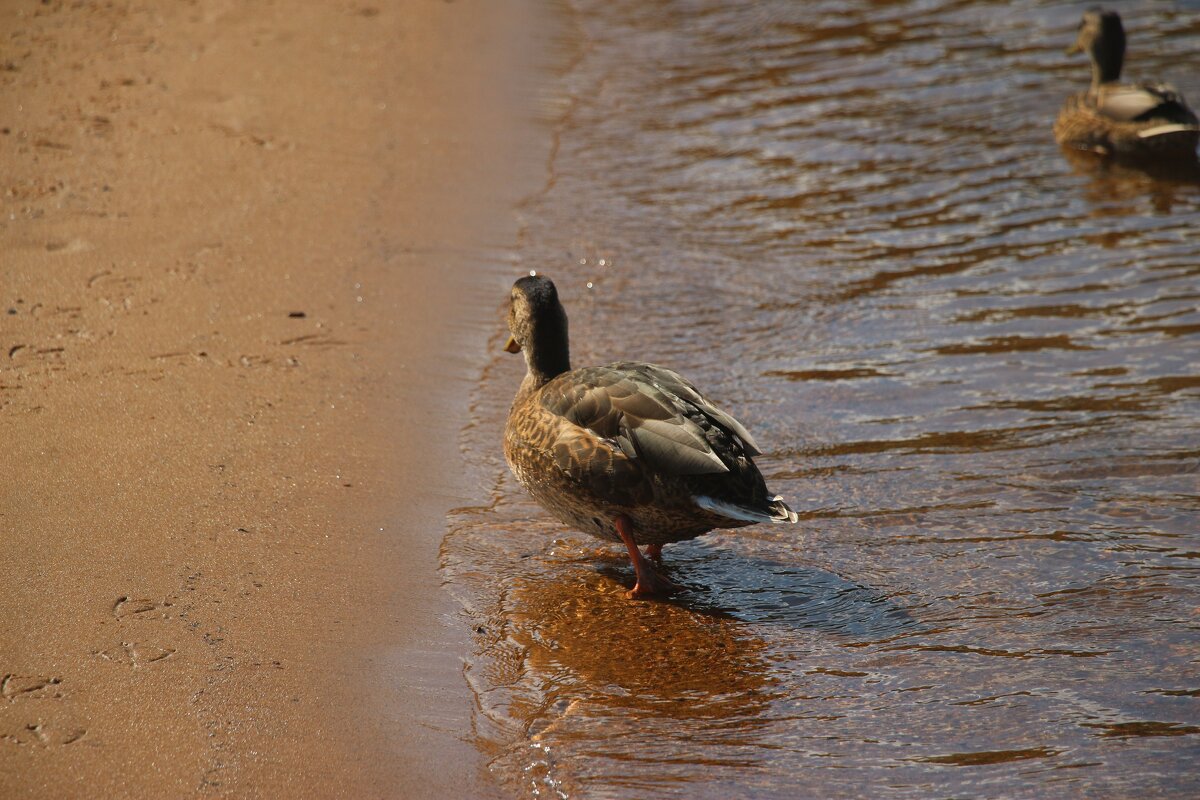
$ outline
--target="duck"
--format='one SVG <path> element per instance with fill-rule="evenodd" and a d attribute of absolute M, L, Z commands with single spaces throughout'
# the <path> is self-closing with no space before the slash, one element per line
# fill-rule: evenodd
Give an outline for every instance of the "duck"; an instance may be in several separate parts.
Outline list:
<path fill-rule="evenodd" d="M 1115 11 L 1093 8 L 1085 12 L 1079 25 L 1076 42 L 1067 49 L 1068 54 L 1086 52 L 1092 61 L 1092 82 L 1088 90 L 1068 98 L 1058 116 L 1053 129 L 1056 141 L 1063 146 L 1108 156 L 1138 159 L 1195 159 L 1195 151 L 1200 135 L 1200 124 L 1180 93 L 1168 84 L 1124 84 L 1119 82 L 1125 54 L 1126 37 L 1120 15 Z"/>
<path fill-rule="evenodd" d="M 511 290 L 505 351 L 524 355 L 527 370 L 511 405 L 504 431 L 504 455 L 514 477 L 550 515 L 571 528 L 626 547 L 637 581 L 625 596 L 636 599 L 668 595 L 684 589 L 659 573 L 649 561 L 661 562 L 663 545 L 694 538 L 715 529 L 733 529 L 758 523 L 795 524 L 799 516 L 778 496 L 770 493 L 753 458 L 762 453 L 747 429 L 673 369 L 648 363 L 627 361 L 575 369 L 571 368 L 567 316 L 553 280 L 533 273 L 516 281 Z"/>

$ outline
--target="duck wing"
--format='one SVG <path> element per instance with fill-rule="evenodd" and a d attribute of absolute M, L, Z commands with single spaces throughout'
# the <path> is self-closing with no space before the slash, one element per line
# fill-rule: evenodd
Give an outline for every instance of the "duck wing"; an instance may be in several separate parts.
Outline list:
<path fill-rule="evenodd" d="M 751 435 L 738 420 L 717 407 L 692 384 L 675 371 L 660 366 L 636 362 L 620 362 L 617 366 L 637 374 L 646 382 L 665 394 L 691 406 L 705 415 L 709 420 L 740 439 L 747 456 L 761 455 L 761 451 Z"/>
<path fill-rule="evenodd" d="M 1161 121 L 1165 123 L 1196 124 L 1196 118 L 1180 94 L 1168 84 L 1144 84 L 1107 86 L 1102 87 L 1095 99 L 1097 111 L 1111 119 L 1122 122 L 1140 122 Z"/>
<path fill-rule="evenodd" d="M 542 404 L 547 410 L 572 424 L 562 426 L 553 450 L 559 467 L 576 478 L 595 478 L 597 467 L 604 474 L 643 467 L 668 475 L 696 475 L 726 473 L 730 469 L 715 450 L 714 443 L 730 443 L 730 433 L 742 441 L 741 448 L 747 456 L 759 452 L 742 425 L 714 406 L 691 384 L 672 370 L 635 362 L 620 363 L 577 370 L 551 382 L 542 389 Z M 714 435 L 713 428 L 719 428 L 725 435 Z"/>

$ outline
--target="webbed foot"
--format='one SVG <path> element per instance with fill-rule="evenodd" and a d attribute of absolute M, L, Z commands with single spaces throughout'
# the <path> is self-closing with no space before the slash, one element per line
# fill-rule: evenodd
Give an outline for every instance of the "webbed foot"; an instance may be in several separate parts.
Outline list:
<path fill-rule="evenodd" d="M 618 534 L 627 548 L 637 578 L 634 588 L 625 594 L 629 599 L 636 599 L 665 596 L 684 590 L 683 586 L 676 584 L 658 573 L 641 552 L 634 539 L 632 522 L 626 515 L 621 515 L 616 518 L 616 527 Z M 653 558 L 661 559 L 661 545 L 649 545 L 646 552 Z"/>

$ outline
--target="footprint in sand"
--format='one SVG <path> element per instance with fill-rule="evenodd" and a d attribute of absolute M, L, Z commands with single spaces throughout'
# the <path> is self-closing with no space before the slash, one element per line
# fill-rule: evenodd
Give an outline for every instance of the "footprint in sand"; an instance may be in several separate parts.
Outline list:
<path fill-rule="evenodd" d="M 144 598 L 133 598 L 126 596 L 121 596 L 115 602 L 112 609 L 112 615 L 118 619 L 166 619 L 173 616 L 171 609 L 174 605 L 172 601 L 167 599 L 160 601 Z"/>
<path fill-rule="evenodd" d="M 162 661 L 174 655 L 177 651 L 172 648 L 136 642 L 123 642 L 104 651 L 95 651 L 94 654 L 107 660 L 136 668 Z"/>
<path fill-rule="evenodd" d="M 64 695 L 60 687 L 61 679 L 56 677 L 28 676 L 11 674 L 5 674 L 0 681 L 0 696 L 11 702 L 26 699 L 61 699 Z"/>
<path fill-rule="evenodd" d="M 0 742 L 21 746 L 28 745 L 43 747 L 65 746 L 80 741 L 88 733 L 85 728 L 73 727 L 61 728 L 38 721 L 26 724 L 14 730 L 0 732 Z"/>

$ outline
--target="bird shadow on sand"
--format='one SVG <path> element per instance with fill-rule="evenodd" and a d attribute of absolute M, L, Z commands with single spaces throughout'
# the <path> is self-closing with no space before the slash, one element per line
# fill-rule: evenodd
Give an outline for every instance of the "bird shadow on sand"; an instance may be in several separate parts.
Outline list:
<path fill-rule="evenodd" d="M 883 593 L 817 567 L 692 544 L 666 555 L 664 573 L 687 588 L 684 592 L 655 602 L 667 602 L 703 615 L 766 626 L 780 625 L 829 633 L 857 641 L 874 641 L 922 631 L 924 627 L 903 607 Z M 626 586 L 632 584 L 632 570 L 617 557 L 597 564 L 598 573 Z"/>

